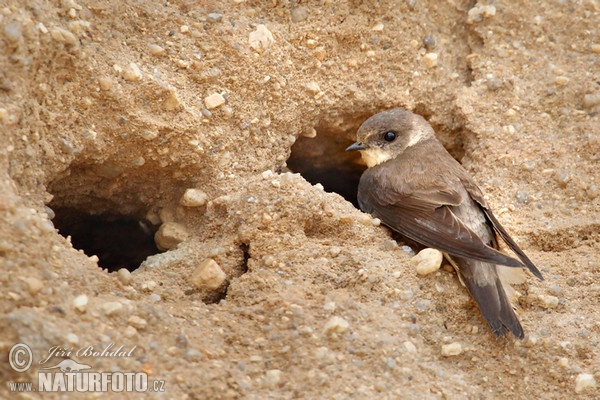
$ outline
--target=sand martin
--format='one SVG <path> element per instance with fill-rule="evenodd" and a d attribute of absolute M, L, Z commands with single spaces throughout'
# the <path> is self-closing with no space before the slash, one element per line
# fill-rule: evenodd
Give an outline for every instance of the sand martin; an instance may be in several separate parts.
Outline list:
<path fill-rule="evenodd" d="M 358 188 L 358 201 L 362 210 L 380 219 L 384 224 L 406 237 L 425 246 L 440 250 L 455 268 L 462 283 L 466 286 L 495 335 L 502 336 L 509 330 L 521 340 L 524 336 L 523 329 L 511 305 L 499 276 L 501 266 L 528 268 L 538 279 L 543 279 L 541 273 L 500 224 L 486 203 L 482 192 L 468 173 L 446 150 L 436 138 L 432 127 L 424 118 L 404 109 L 396 108 L 375 115 L 366 120 L 358 130 L 356 142 L 346 150 L 359 150 L 368 168 L 362 175 Z M 520 261 L 497 250 L 499 236 L 518 257 Z"/>

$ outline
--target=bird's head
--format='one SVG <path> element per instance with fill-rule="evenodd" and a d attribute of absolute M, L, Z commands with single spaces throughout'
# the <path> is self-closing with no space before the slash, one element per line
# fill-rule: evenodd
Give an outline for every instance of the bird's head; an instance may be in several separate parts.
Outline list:
<path fill-rule="evenodd" d="M 348 147 L 345 151 L 359 150 L 363 159 L 369 168 L 394 158 L 413 145 L 435 137 L 433 130 L 427 121 L 422 117 L 402 108 L 396 108 L 376 114 L 365 121 L 357 131 L 357 142 Z"/>

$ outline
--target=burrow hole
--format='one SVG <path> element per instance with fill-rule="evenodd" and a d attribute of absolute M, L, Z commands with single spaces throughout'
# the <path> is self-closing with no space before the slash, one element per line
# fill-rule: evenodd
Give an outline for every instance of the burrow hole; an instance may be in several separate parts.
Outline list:
<path fill-rule="evenodd" d="M 98 263 L 101 268 L 113 272 L 123 268 L 133 272 L 149 256 L 156 254 L 160 252 L 155 243 L 154 238 L 156 227 L 143 219 L 130 215 L 108 212 L 94 215 L 80 209 L 69 207 L 63 207 L 51 203 L 49 206 L 55 214 L 53 222 L 61 235 L 65 237 L 70 236 L 73 247 L 84 251 L 86 255 L 91 256 L 96 255 L 99 259 Z"/>
<path fill-rule="evenodd" d="M 81 250 L 88 256 L 98 256 L 98 266 L 111 272 L 124 268 L 130 271 L 136 270 L 147 257 L 161 252 L 155 245 L 154 236 L 158 228 L 145 219 L 148 210 L 144 205 L 152 200 L 140 201 L 144 193 L 153 193 L 147 185 L 156 185 L 156 180 L 143 175 L 141 171 L 136 174 L 124 173 L 118 176 L 105 174 L 106 165 L 73 166 L 65 174 L 48 185 L 48 191 L 53 194 L 53 199 L 48 205 L 54 215 L 52 221 L 61 236 L 69 237 L 74 248 Z M 122 189 L 114 190 L 115 186 Z"/>

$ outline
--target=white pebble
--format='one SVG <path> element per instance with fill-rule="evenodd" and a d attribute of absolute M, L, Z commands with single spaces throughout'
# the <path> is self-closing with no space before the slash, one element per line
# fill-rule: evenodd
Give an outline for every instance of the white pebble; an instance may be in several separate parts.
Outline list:
<path fill-rule="evenodd" d="M 581 392 L 590 388 L 595 388 L 596 386 L 596 381 L 593 375 L 591 374 L 585 373 L 581 373 L 576 377 L 575 382 L 575 392 L 577 393 L 581 393 Z"/>
<path fill-rule="evenodd" d="M 435 53 L 428 53 L 424 55 L 422 60 L 425 66 L 429 68 L 437 67 L 438 63 L 438 55 Z"/>
<path fill-rule="evenodd" d="M 403 344 L 405 348 L 408 352 L 413 353 L 417 351 L 416 347 L 413 343 L 409 341 L 405 341 Z"/>
<path fill-rule="evenodd" d="M 249 43 L 252 48 L 256 51 L 261 52 L 265 50 L 271 46 L 275 42 L 274 38 L 272 34 L 264 24 L 258 24 L 255 31 L 254 31 L 249 34 Z"/>
<path fill-rule="evenodd" d="M 165 49 L 162 47 L 156 44 L 149 44 L 148 47 L 149 50 L 151 55 L 158 56 L 162 55 L 165 53 Z"/>
<path fill-rule="evenodd" d="M 147 321 L 143 318 L 133 315 L 135 316 L 131 316 L 128 320 L 128 324 L 133 327 L 139 330 L 144 330 L 147 326 Z"/>
<path fill-rule="evenodd" d="M 321 91 L 320 87 L 318 83 L 313 81 L 309 81 L 311 82 L 304 83 L 303 86 L 307 91 L 314 95 L 319 93 Z"/>
<path fill-rule="evenodd" d="M 266 386 L 270 387 L 274 387 L 278 385 L 280 383 L 281 379 L 282 371 L 277 369 L 272 369 L 274 370 L 268 370 L 265 375 L 265 380 L 264 382 Z"/>
<path fill-rule="evenodd" d="M 108 77 L 101 77 L 97 79 L 101 90 L 106 91 L 110 90 L 114 85 L 115 83 L 112 78 Z"/>
<path fill-rule="evenodd" d="M 105 303 L 101 306 L 103 311 L 106 316 L 111 316 L 119 314 L 123 309 L 124 308 L 122 303 L 117 301 L 113 302 L 109 302 Z"/>
<path fill-rule="evenodd" d="M 30 277 L 25 279 L 25 281 L 27 284 L 27 289 L 29 293 L 33 296 L 34 296 L 44 287 L 44 283 L 41 280 L 34 277 Z"/>
<path fill-rule="evenodd" d="M 187 207 L 197 207 L 205 205 L 207 201 L 207 197 L 206 193 L 198 189 L 192 188 L 188 188 L 180 200 L 180 204 Z"/>
<path fill-rule="evenodd" d="M 334 316 L 325 324 L 324 329 L 324 334 L 330 335 L 342 333 L 349 328 L 349 323 L 344 319 L 338 316 Z"/>
<path fill-rule="evenodd" d="M 200 263 L 191 276 L 191 280 L 196 288 L 214 290 L 219 288 L 225 281 L 227 277 L 225 273 L 217 263 L 212 259 L 206 259 Z"/>
<path fill-rule="evenodd" d="M 451 343 L 446 345 L 443 345 L 441 351 L 441 355 L 447 357 L 459 355 L 463 352 L 463 349 L 461 344 L 457 342 L 456 342 Z"/>
<path fill-rule="evenodd" d="M 140 69 L 136 64 L 132 62 L 127 65 L 123 70 L 122 75 L 125 80 L 133 82 L 141 80 L 143 75 Z"/>
<path fill-rule="evenodd" d="M 378 23 L 374 26 L 373 26 L 371 30 L 376 32 L 380 32 L 384 30 L 384 24 L 382 23 Z"/>
<path fill-rule="evenodd" d="M 160 250 L 168 250 L 172 249 L 182 242 L 188 237 L 188 233 L 185 227 L 178 223 L 174 222 L 167 222 L 162 224 L 158 230 L 155 235 L 155 242 L 157 246 Z"/>
<path fill-rule="evenodd" d="M 59 27 L 55 27 L 50 30 L 51 37 L 56 41 L 70 46 L 75 45 L 78 41 L 75 35 L 69 31 L 65 29 Z"/>
<path fill-rule="evenodd" d="M 117 275 L 120 282 L 125 285 L 129 285 L 131 282 L 132 278 L 131 273 L 128 269 L 124 268 L 122 268 L 117 271 Z"/>
<path fill-rule="evenodd" d="M 88 296 L 84 294 L 77 296 L 73 301 L 73 307 L 80 312 L 84 313 L 87 309 L 88 300 L 89 300 Z"/>
<path fill-rule="evenodd" d="M 540 301 L 542 307 L 546 309 L 552 309 L 557 307 L 559 303 L 559 301 L 558 297 L 550 295 L 539 295 L 538 298 Z"/>
<path fill-rule="evenodd" d="M 496 7 L 489 5 L 477 5 L 468 11 L 467 24 L 472 24 L 476 22 L 479 22 L 496 14 Z"/>
<path fill-rule="evenodd" d="M 205 107 L 209 110 L 214 109 L 224 104 L 225 104 L 226 100 L 225 99 L 222 95 L 218 93 L 215 93 L 208 96 L 204 99 L 205 105 Z"/>
<path fill-rule="evenodd" d="M 77 345 L 79 342 L 79 336 L 73 333 L 70 333 L 66 335 L 66 338 L 69 344 L 73 345 Z"/>
<path fill-rule="evenodd" d="M 440 268 L 443 258 L 443 254 L 439 250 L 428 248 L 421 251 L 415 256 L 410 260 L 413 264 L 417 273 L 422 276 L 430 274 L 436 271 Z"/>
<path fill-rule="evenodd" d="M 570 366 L 568 358 L 564 357 L 562 357 L 558 360 L 558 364 L 561 368 L 568 369 Z"/>

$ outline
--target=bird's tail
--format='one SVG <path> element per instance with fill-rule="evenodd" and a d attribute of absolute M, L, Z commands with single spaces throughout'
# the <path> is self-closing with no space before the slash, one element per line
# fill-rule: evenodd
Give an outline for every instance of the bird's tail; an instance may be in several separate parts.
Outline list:
<path fill-rule="evenodd" d="M 524 331 L 511 305 L 498 274 L 496 265 L 483 262 L 478 260 L 468 259 L 446 255 L 446 257 L 456 269 L 460 279 L 476 302 L 483 316 L 492 329 L 493 333 L 497 336 L 505 335 L 507 331 L 511 331 L 517 338 L 524 339 Z"/>

